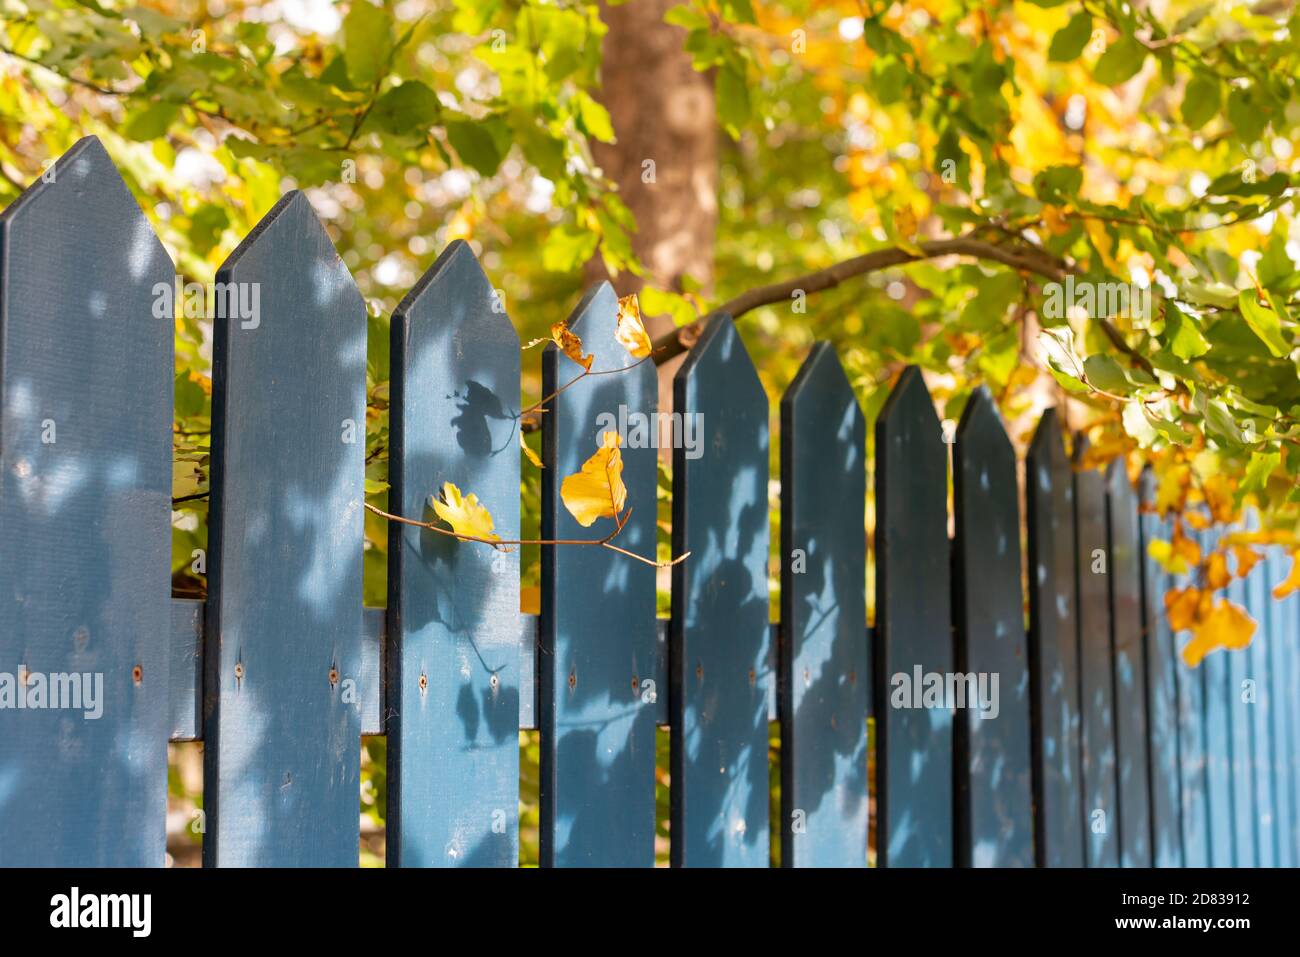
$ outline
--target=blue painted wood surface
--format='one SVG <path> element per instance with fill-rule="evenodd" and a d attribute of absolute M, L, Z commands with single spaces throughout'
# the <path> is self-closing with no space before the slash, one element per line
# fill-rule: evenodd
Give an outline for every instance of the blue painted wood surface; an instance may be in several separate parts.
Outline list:
<path fill-rule="evenodd" d="M 1228 692 L 1227 701 L 1229 734 L 1231 743 L 1230 774 L 1233 815 L 1235 867 L 1255 867 L 1258 861 L 1258 823 L 1254 812 L 1256 797 L 1255 788 L 1254 713 L 1257 708 L 1258 686 L 1252 664 L 1250 651 L 1249 647 L 1239 650 L 1217 650 L 1208 657 L 1221 656 L 1226 657 Z M 1227 599 L 1244 608 L 1248 605 L 1246 582 L 1235 577 L 1226 590 Z"/>
<path fill-rule="evenodd" d="M 1185 867 L 1211 867 L 1211 842 L 1209 788 L 1208 728 L 1206 706 L 1206 668 L 1190 668 L 1183 664 L 1180 656 L 1177 675 L 1179 758 L 1180 824 Z M 1170 588 L 1182 588 L 1188 585 L 1188 576 L 1181 576 L 1170 582 Z M 1187 636 L 1175 637 L 1175 645 L 1179 648 Z"/>
<path fill-rule="evenodd" d="M 778 669 L 781 730 L 782 866 L 861 867 L 866 865 L 868 826 L 867 737 L 866 722 L 870 676 L 865 624 L 865 422 L 858 402 L 831 343 L 819 341 L 801 367 L 781 401 L 781 617 L 783 624 Z"/>
<path fill-rule="evenodd" d="M 1263 568 L 1268 595 L 1266 615 L 1261 627 L 1267 629 L 1267 673 L 1270 698 L 1270 737 L 1276 820 L 1276 867 L 1294 867 L 1297 863 L 1295 834 L 1296 792 L 1291 760 L 1296 745 L 1292 734 L 1289 699 L 1293 699 L 1300 690 L 1291 680 L 1289 643 L 1296 637 L 1291 628 L 1294 611 L 1290 597 L 1274 601 L 1270 591 L 1286 579 L 1287 559 L 1277 548 L 1269 548 Z"/>
<path fill-rule="evenodd" d="M 601 547 L 542 546 L 539 692 L 541 740 L 539 853 L 542 866 L 652 866 L 654 861 L 655 707 L 669 689 L 644 685 L 653 678 L 656 658 L 655 569 Z M 596 452 L 602 433 L 618 422 L 622 408 L 630 425 L 622 446 L 623 476 L 633 513 L 615 543 L 649 558 L 655 554 L 656 448 L 631 446 L 633 415 L 652 415 L 657 409 L 657 383 L 652 362 L 635 363 L 615 338 L 617 298 L 607 282 L 587 292 L 569 322 L 593 358 L 592 372 L 624 371 L 587 377 L 551 400 L 543 417 L 542 538 L 586 540 L 605 537 L 614 527 L 610 518 L 583 529 L 561 503 L 561 482 Z M 543 356 L 543 395 L 550 395 L 576 378 L 583 368 L 550 345 Z"/>
<path fill-rule="evenodd" d="M 360 666 L 366 319 L 362 298 L 305 196 L 295 190 L 281 199 L 218 271 L 218 280 L 241 293 L 246 303 L 257 290 L 258 311 L 232 310 L 221 296 L 214 325 L 213 444 L 207 619 L 204 634 L 206 866 L 312 865 L 353 867 L 358 863 L 360 698 L 357 684 Z"/>
<path fill-rule="evenodd" d="M 1233 698 L 1227 652 L 1220 650 L 1206 656 L 1196 669 L 1204 672 L 1204 708 L 1206 763 L 1206 786 L 1209 846 L 1209 865 L 1215 867 L 1232 867 L 1236 859 L 1232 772 L 1232 738 L 1230 728 L 1230 702 Z M 1215 534 L 1201 531 L 1193 536 L 1204 554 L 1215 545 Z"/>
<path fill-rule="evenodd" d="M 1183 867 L 1183 853 L 1180 817 L 1181 810 L 1178 699 L 1179 661 L 1173 635 L 1164 608 L 1164 596 L 1169 587 L 1168 575 L 1150 555 L 1149 546 L 1155 540 L 1167 541 L 1171 533 L 1169 524 L 1154 512 L 1155 478 L 1149 469 L 1142 473 L 1139 483 L 1139 498 L 1141 503 L 1139 552 L 1142 569 L 1142 624 L 1146 653 L 1147 675 L 1148 740 L 1149 744 L 1152 834 L 1152 863 L 1158 867 Z"/>
<path fill-rule="evenodd" d="M 769 640 L 767 569 L 770 537 L 768 511 L 768 401 L 762 385 L 729 316 L 713 319 L 674 377 L 674 412 L 696 426 L 695 450 L 675 441 L 673 451 L 673 552 L 692 556 L 673 568 L 670 643 L 670 702 L 671 768 L 670 817 L 671 857 L 674 866 L 767 866 L 770 858 L 767 690 L 774 680 L 773 649 Z"/>
<path fill-rule="evenodd" d="M 982 386 L 968 400 L 958 427 L 953 459 L 955 514 L 954 573 L 955 671 L 967 677 L 964 706 L 956 715 L 954 758 L 955 778 L 956 858 L 959 865 L 979 867 L 1034 866 L 1029 674 L 1021 580 L 1021 559 L 1016 456 L 991 396 Z"/>
<path fill-rule="evenodd" d="M 1028 450 L 1025 475 L 1030 623 L 1028 648 L 1031 691 L 1031 748 L 1033 757 L 1035 849 L 1038 866 L 1079 867 L 1083 865 L 1083 825 L 1079 727 L 1078 643 L 1072 470 L 1064 450 L 1059 414 L 1053 408 L 1044 413 Z"/>
<path fill-rule="evenodd" d="M 1108 557 L 1106 488 L 1104 474 L 1096 469 L 1075 472 L 1075 496 L 1078 614 L 1080 653 L 1081 759 L 1085 829 L 1085 862 L 1088 867 L 1119 867 L 1118 797 L 1111 632 L 1108 573 L 1111 565 Z M 1084 453 L 1084 442 L 1077 442 L 1076 459 Z"/>
<path fill-rule="evenodd" d="M 174 267 L 99 141 L 90 136 L 75 145 L 0 215 L 0 595 L 0 839 L 0 866 L 161 866 L 164 860 L 169 692 L 171 428 L 174 329 L 169 301 L 158 296 L 174 284 Z"/>
<path fill-rule="evenodd" d="M 459 541 L 427 529 L 389 522 L 387 859 L 390 866 L 515 866 L 518 860 L 519 550 Z M 520 457 L 518 448 L 520 353 L 517 334 L 468 245 L 458 240 L 449 246 L 399 305 L 392 318 L 389 500 L 401 516 L 436 521 L 429 499 L 450 481 L 465 495 L 476 495 L 492 516 L 498 538 L 519 539 Z"/>
<path fill-rule="evenodd" d="M 1120 866 L 1150 868 L 1152 860 L 1147 704 L 1147 674 L 1141 599 L 1142 559 L 1139 536 L 1137 494 L 1127 475 L 1123 458 L 1112 461 L 1106 473 L 1108 528 L 1107 569 L 1111 603 L 1117 781 L 1119 808 Z"/>
<path fill-rule="evenodd" d="M 1274 706 L 1269 655 L 1270 634 L 1267 629 L 1271 597 L 1268 593 L 1267 568 L 1260 561 L 1244 581 L 1248 611 L 1257 624 L 1253 640 L 1243 652 L 1248 655 L 1247 666 L 1254 685 L 1254 704 L 1247 707 L 1246 712 L 1251 722 L 1252 766 L 1254 793 L 1253 813 L 1256 831 L 1256 866 L 1269 868 L 1277 866 L 1277 828 L 1276 791 L 1273 778 L 1272 712 Z M 1253 511 L 1247 515 L 1247 530 L 1258 530 L 1258 516 Z"/>
<path fill-rule="evenodd" d="M 873 693 L 877 752 L 877 843 L 879 865 L 948 867 L 953 865 L 952 714 L 951 709 L 893 708 L 890 695 L 906 681 L 931 672 L 945 674 L 953 670 L 950 606 L 949 547 L 947 528 L 947 449 L 935 409 L 918 367 L 909 367 L 900 375 L 876 422 L 876 638 L 873 651 Z"/>

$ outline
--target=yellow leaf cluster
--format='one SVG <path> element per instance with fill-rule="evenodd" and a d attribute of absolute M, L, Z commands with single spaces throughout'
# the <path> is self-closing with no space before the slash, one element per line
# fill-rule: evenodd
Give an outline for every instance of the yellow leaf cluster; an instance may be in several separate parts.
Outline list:
<path fill-rule="evenodd" d="M 622 479 L 623 464 L 620 449 L 621 439 L 616 431 L 608 431 L 603 434 L 601 446 L 582 466 L 579 472 L 564 478 L 561 488 L 561 498 L 565 506 L 581 526 L 589 527 L 599 518 L 608 517 L 618 519 L 626 502 L 627 491 Z"/>
<path fill-rule="evenodd" d="M 475 494 L 463 495 L 455 484 L 446 481 L 439 496 L 431 496 L 430 503 L 437 516 L 448 524 L 456 535 L 491 541 L 500 541 L 499 536 L 494 533 L 494 522 L 488 509 L 480 503 Z"/>

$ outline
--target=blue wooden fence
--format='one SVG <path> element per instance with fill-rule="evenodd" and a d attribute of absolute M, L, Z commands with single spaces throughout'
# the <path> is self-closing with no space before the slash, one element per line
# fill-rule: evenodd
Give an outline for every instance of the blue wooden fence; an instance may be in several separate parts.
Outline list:
<path fill-rule="evenodd" d="M 831 345 L 816 345 L 780 403 L 780 619 L 769 623 L 769 402 L 731 320 L 714 321 L 675 377 L 674 409 L 703 423 L 699 452 L 673 451 L 673 546 L 692 557 L 672 570 L 672 618 L 655 620 L 655 570 L 600 549 L 542 547 L 541 615 L 520 615 L 518 557 L 391 523 L 387 610 L 361 607 L 366 325 L 363 301 L 303 194 L 285 196 L 222 266 L 217 281 L 259 291 L 258 309 L 220 295 L 214 325 L 213 444 L 206 602 L 171 597 L 169 566 L 173 321 L 154 312 L 155 286 L 172 284 L 173 266 L 98 141 L 82 140 L 0 218 L 0 864 L 162 865 L 168 741 L 204 741 L 205 865 L 356 865 L 360 737 L 388 736 L 387 862 L 395 866 L 512 866 L 518 859 L 519 728 L 541 729 L 540 850 L 544 866 L 653 864 L 656 728 L 670 728 L 671 860 L 677 866 L 767 866 L 773 828 L 786 866 L 865 866 L 872 797 L 880 866 L 1294 866 L 1300 858 L 1300 602 L 1267 596 L 1287 570 L 1277 554 L 1230 593 L 1261 622 L 1250 648 L 1185 668 L 1161 606 L 1175 580 L 1149 558 L 1147 545 L 1172 530 L 1151 508 L 1152 481 L 1071 467 L 1057 415 L 1044 415 L 1024 466 L 1023 563 L 1018 461 L 991 397 L 970 398 L 950 452 L 919 369 L 904 370 L 875 424 L 875 629 L 867 629 L 867 444 L 864 418 Z M 427 520 L 429 494 L 447 481 L 479 494 L 504 539 L 519 533 L 519 339 L 467 245 L 454 242 L 395 310 L 391 335 L 390 507 Z M 557 486 L 596 449 L 599 414 L 655 412 L 656 374 L 645 364 L 621 374 L 586 378 L 554 399 L 543 417 L 542 537 L 583 538 Z M 619 543 L 649 555 L 655 538 L 656 449 L 625 443 L 623 476 L 636 509 Z M 618 303 L 606 284 L 584 297 L 571 320 L 603 371 L 632 363 L 613 337 Z M 545 392 L 571 380 L 579 367 L 552 347 L 542 359 Z M 780 806 L 769 819 L 770 724 L 779 722 Z M 68 675 L 86 679 L 76 707 L 44 707 Z M 869 786 L 869 727 L 874 727 L 875 788 Z"/>

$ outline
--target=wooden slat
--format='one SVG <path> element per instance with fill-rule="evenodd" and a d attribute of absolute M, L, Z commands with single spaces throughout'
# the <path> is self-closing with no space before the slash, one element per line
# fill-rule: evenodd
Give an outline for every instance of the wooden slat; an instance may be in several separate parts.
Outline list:
<path fill-rule="evenodd" d="M 1029 676 L 1021 583 L 1021 560 L 1016 457 L 991 396 L 981 387 L 968 401 L 957 431 L 954 459 L 955 525 L 954 571 L 955 671 L 967 679 L 965 707 L 956 715 L 955 738 L 956 859 L 959 865 L 981 867 L 1034 866 L 1033 803 L 1031 772 Z M 977 700 L 972 700 L 971 676 L 976 676 Z"/>
<path fill-rule="evenodd" d="M 1294 637 L 1290 629 L 1290 613 L 1294 612 L 1289 599 L 1274 600 L 1270 593 L 1287 575 L 1287 562 L 1278 548 L 1269 548 L 1263 568 L 1266 575 L 1267 612 L 1261 627 L 1266 628 L 1268 657 L 1266 669 L 1270 698 L 1271 745 L 1272 775 L 1275 791 L 1277 867 L 1295 867 L 1297 863 L 1294 835 L 1296 790 L 1290 767 L 1296 744 L 1292 734 L 1289 699 L 1295 695 L 1295 689 L 1289 681 L 1289 654 L 1287 645 Z"/>
<path fill-rule="evenodd" d="M 1043 867 L 1079 867 L 1083 865 L 1083 817 L 1081 805 L 1078 680 L 1078 645 L 1072 469 L 1065 454 L 1057 411 L 1045 411 L 1028 451 L 1025 482 L 1027 515 L 1030 619 L 1029 646 L 1036 863 Z"/>
<path fill-rule="evenodd" d="M 1209 727 L 1207 719 L 1207 670 L 1203 664 L 1195 668 L 1188 667 L 1182 660 L 1181 650 L 1189 638 L 1187 631 L 1174 635 L 1174 646 L 1178 654 L 1176 673 L 1178 713 L 1180 819 L 1185 867 L 1209 867 L 1212 860 L 1209 788 Z M 1171 578 L 1167 585 L 1171 589 L 1184 589 L 1193 583 L 1192 574 L 1181 574 Z M 1174 532 L 1171 522 L 1161 534 L 1168 541 Z M 1200 545 L 1199 533 L 1192 532 L 1190 537 Z M 1162 597 L 1159 604 L 1163 609 L 1165 603 Z"/>
<path fill-rule="evenodd" d="M 0 215 L 0 606 L 0 862 L 9 866 L 161 866 L 164 861 L 169 684 L 171 424 L 174 332 L 170 300 L 158 294 L 174 285 L 174 266 L 98 140 L 88 136 L 73 147 Z M 80 707 L 53 709 L 55 688 L 71 690 L 73 681 L 90 696 L 58 700 Z"/>
<path fill-rule="evenodd" d="M 366 323 L 364 302 L 304 195 L 295 191 L 282 198 L 218 271 L 218 282 L 259 300 L 256 317 L 236 311 L 220 296 L 214 328 L 213 449 L 208 598 L 205 634 L 205 864 L 209 866 L 357 865 L 360 710 L 357 682 L 360 666 Z"/>
<path fill-rule="evenodd" d="M 873 713 L 876 723 L 877 761 L 876 803 L 879 866 L 953 866 L 952 713 L 946 709 L 893 708 L 890 703 L 896 674 L 912 680 L 916 672 L 945 674 L 953 670 L 947 525 L 947 454 L 939 421 L 918 367 L 910 367 L 901 374 L 881 412 L 876 424 L 876 525 L 877 623 L 873 657 Z"/>
<path fill-rule="evenodd" d="M 1267 569 L 1262 561 L 1244 581 L 1246 605 L 1257 626 L 1252 642 L 1244 651 L 1248 654 L 1247 667 L 1254 684 L 1255 702 L 1245 709 L 1251 723 L 1252 767 L 1255 803 L 1253 813 L 1256 831 L 1256 867 L 1277 867 L 1277 834 L 1278 820 L 1273 768 L 1272 713 L 1274 707 L 1268 646 L 1273 638 L 1268 629 L 1271 599 L 1267 591 Z M 1259 528 L 1258 515 L 1252 510 L 1247 516 L 1246 530 L 1253 531 Z"/>
<path fill-rule="evenodd" d="M 595 546 L 543 546 L 542 552 L 540 647 L 540 859 L 543 866 L 653 866 L 654 856 L 655 701 L 669 690 L 642 686 L 653 675 L 656 661 L 655 568 Z M 609 534 L 613 521 L 604 518 L 588 529 L 580 526 L 560 501 L 561 483 L 596 452 L 601 435 L 611 423 L 601 415 L 652 414 L 658 405 L 654 364 L 642 363 L 633 370 L 587 377 L 552 400 L 543 416 L 542 534 L 545 539 L 593 539 Z M 626 439 L 622 448 L 623 476 L 632 513 L 616 544 L 647 557 L 655 552 L 656 448 L 630 448 Z M 626 369 L 635 362 L 615 339 L 617 299 L 607 282 L 585 295 L 569 322 L 593 358 L 592 372 Z M 583 368 L 549 345 L 543 359 L 543 390 L 548 396 L 577 377 Z"/>
<path fill-rule="evenodd" d="M 714 319 L 674 377 L 674 413 L 686 427 L 694 423 L 696 447 L 677 440 L 673 450 L 673 552 L 692 556 L 673 568 L 670 643 L 671 808 L 670 813 L 671 858 L 674 866 L 767 866 L 770 858 L 767 689 L 773 680 L 768 622 L 768 401 L 763 387 L 729 316 Z"/>
<path fill-rule="evenodd" d="M 194 599 L 172 599 L 169 654 L 170 668 L 169 709 L 169 740 L 174 741 L 194 741 L 202 738 L 202 631 L 204 611 L 204 601 Z"/>
<path fill-rule="evenodd" d="M 1235 858 L 1234 867 L 1256 867 L 1258 862 L 1258 804 L 1255 790 L 1254 715 L 1257 705 L 1258 688 L 1252 666 L 1250 651 L 1249 647 L 1239 650 L 1229 650 L 1212 653 L 1226 656 L 1228 675 L 1228 719 L 1231 744 L 1230 753 Z M 1245 581 L 1235 577 L 1226 590 L 1228 599 L 1245 608 L 1248 604 Z M 1255 685 L 1255 702 L 1246 700 L 1248 681 Z"/>
<path fill-rule="evenodd" d="M 1229 712 L 1232 695 L 1227 652 L 1217 651 L 1210 654 L 1196 667 L 1204 672 L 1204 708 L 1207 794 L 1207 812 L 1209 823 L 1209 865 L 1215 867 L 1232 867 L 1235 860 L 1235 835 L 1232 786 L 1232 747 Z M 1204 553 L 1213 547 L 1215 539 L 1213 534 L 1206 532 L 1197 534 L 1196 539 Z"/>
<path fill-rule="evenodd" d="M 1284 691 L 1281 697 L 1286 706 L 1285 723 L 1286 727 L 1287 761 L 1282 773 L 1288 778 L 1291 795 L 1291 823 L 1289 839 L 1293 866 L 1300 866 L 1300 593 L 1293 593 L 1281 601 L 1278 607 L 1281 642 Z M 1292 559 L 1279 557 L 1279 579 L 1288 573 Z"/>
<path fill-rule="evenodd" d="M 1139 521 L 1140 540 L 1139 551 L 1142 568 L 1142 625 L 1146 651 L 1152 834 L 1152 863 L 1158 867 L 1182 867 L 1183 863 L 1179 758 L 1180 754 L 1178 704 L 1178 658 L 1174 639 L 1163 604 L 1164 595 L 1170 586 L 1168 575 L 1150 555 L 1149 546 L 1154 540 L 1169 540 L 1169 525 L 1154 512 L 1155 478 L 1149 469 L 1143 472 L 1138 486 L 1142 509 Z"/>
<path fill-rule="evenodd" d="M 1080 654 L 1081 755 L 1085 833 L 1085 862 L 1087 867 L 1114 867 L 1119 865 L 1118 805 L 1111 630 L 1108 575 L 1106 490 L 1104 474 L 1096 469 L 1075 473 L 1075 530 L 1076 534 L 1078 614 Z M 1084 442 L 1076 442 L 1076 457 L 1084 452 Z"/>
<path fill-rule="evenodd" d="M 860 867 L 866 865 L 868 825 L 866 720 L 870 677 L 865 630 L 865 422 L 858 402 L 830 342 L 816 344 L 781 401 L 781 616 L 783 624 L 778 673 L 781 722 L 782 865 Z"/>
<path fill-rule="evenodd" d="M 1152 858 L 1147 709 L 1147 674 L 1141 599 L 1142 558 L 1139 539 L 1137 494 L 1127 475 L 1123 459 L 1112 460 L 1106 474 L 1108 519 L 1107 576 L 1110 585 L 1116 741 L 1117 787 L 1119 802 L 1120 862 L 1123 867 L 1151 867 Z"/>
<path fill-rule="evenodd" d="M 516 866 L 518 860 L 519 550 L 458 541 L 428 529 L 389 522 L 387 755 L 388 773 L 387 863 L 391 866 Z M 430 499 L 449 483 L 490 510 L 498 538 L 519 539 L 520 461 L 518 446 L 520 354 L 518 336 L 469 246 L 459 239 L 448 247 L 393 312 L 391 349 L 390 504 L 406 517 L 435 521 Z"/>

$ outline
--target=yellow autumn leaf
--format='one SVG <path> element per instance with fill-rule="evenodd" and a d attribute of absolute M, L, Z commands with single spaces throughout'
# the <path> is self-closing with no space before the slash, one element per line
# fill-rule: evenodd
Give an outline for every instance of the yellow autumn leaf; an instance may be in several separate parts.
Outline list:
<path fill-rule="evenodd" d="M 566 356 L 575 362 L 583 366 L 584 370 L 589 371 L 594 359 L 593 355 L 584 353 L 584 348 L 581 339 L 568 328 L 567 322 L 561 321 L 553 324 L 551 328 L 551 335 L 552 339 Z"/>
<path fill-rule="evenodd" d="M 1195 667 L 1210 652 L 1219 648 L 1237 650 L 1244 648 L 1251 643 L 1257 624 L 1242 607 L 1223 598 L 1215 603 L 1211 611 L 1192 629 L 1193 637 L 1182 650 L 1183 659 L 1191 667 Z"/>
<path fill-rule="evenodd" d="M 1164 604 L 1171 629 L 1175 632 L 1190 629 L 1196 622 L 1198 609 L 1201 602 L 1202 593 L 1195 586 L 1179 589 L 1171 589 L 1164 595 Z"/>
<path fill-rule="evenodd" d="M 565 478 L 562 483 L 561 496 L 563 503 L 578 523 L 584 527 L 589 527 L 598 519 L 604 517 L 615 518 L 621 514 L 626 500 L 627 491 L 622 479 L 623 462 L 621 456 L 619 434 L 613 430 L 603 433 L 601 447 L 583 464 L 580 471 Z"/>
<path fill-rule="evenodd" d="M 1234 545 L 1232 549 L 1236 559 L 1236 575 L 1240 578 L 1245 578 L 1263 557 L 1253 549 L 1239 545 Z"/>
<path fill-rule="evenodd" d="M 539 469 L 544 468 L 544 464 L 540 458 L 527 443 L 523 431 L 519 431 L 519 440 L 520 446 L 525 455 L 532 464 Z"/>
<path fill-rule="evenodd" d="M 637 295 L 633 293 L 618 300 L 617 324 L 615 338 L 628 352 L 634 358 L 640 359 L 650 355 L 652 348 L 651 342 L 641 319 Z"/>
<path fill-rule="evenodd" d="M 1300 588 L 1300 549 L 1292 553 L 1292 564 L 1287 578 L 1277 585 L 1272 592 L 1275 599 L 1282 600 Z"/>
<path fill-rule="evenodd" d="M 1202 486 L 1202 490 L 1207 504 L 1216 522 L 1227 524 L 1235 518 L 1234 497 L 1234 481 L 1222 472 L 1217 472 L 1207 477 Z"/>
<path fill-rule="evenodd" d="M 1212 589 L 1224 588 L 1230 583 L 1232 576 L 1228 570 L 1226 556 L 1223 552 L 1216 551 L 1210 555 L 1206 567 L 1206 584 Z"/>
<path fill-rule="evenodd" d="M 440 496 L 431 496 L 430 502 L 437 516 L 450 525 L 455 534 L 469 537 L 497 541 L 501 540 L 494 532 L 494 522 L 488 509 L 480 503 L 475 494 L 464 496 L 456 485 L 450 482 L 445 482 Z"/>

